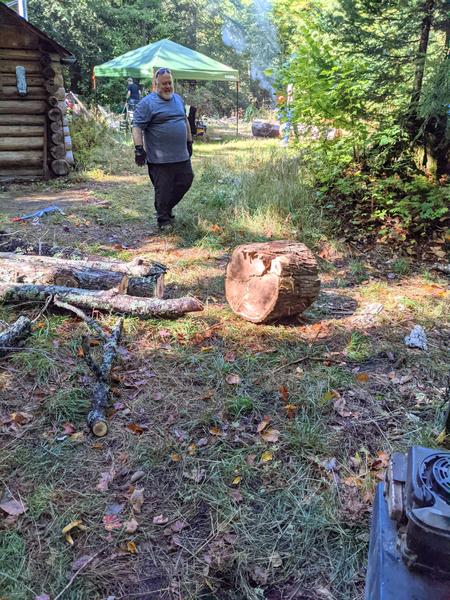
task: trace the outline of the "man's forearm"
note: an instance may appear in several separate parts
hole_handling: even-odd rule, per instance
[[[187,141],[192,142],[192,133],[191,129],[190,124],[187,118],[186,119],[187,138]]]
[[[137,127],[133,127],[132,129],[132,133],[133,141],[135,146],[143,146],[143,133],[141,129]]]

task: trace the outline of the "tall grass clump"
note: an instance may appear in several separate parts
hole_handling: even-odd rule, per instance
[[[197,176],[192,189],[185,202],[185,216],[188,222],[191,240],[204,245],[215,246],[214,240],[223,244],[286,238],[302,241],[313,247],[323,238],[327,227],[314,192],[307,182],[300,156],[293,151],[277,147],[273,141],[259,141],[240,140],[218,145],[215,154],[205,151],[206,157],[197,170]]]

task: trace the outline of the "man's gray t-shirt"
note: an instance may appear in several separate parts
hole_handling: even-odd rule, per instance
[[[152,92],[139,102],[134,112],[133,125],[143,130],[148,162],[158,164],[180,162],[188,160],[189,156],[187,148],[187,133],[186,116],[183,102],[180,96],[174,93],[170,100],[166,100],[160,97],[156,92]]]

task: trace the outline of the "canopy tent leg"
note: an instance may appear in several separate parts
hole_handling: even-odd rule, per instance
[[[236,84],[236,134],[239,135],[239,81],[237,81]]]

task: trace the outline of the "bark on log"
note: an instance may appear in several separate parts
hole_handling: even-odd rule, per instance
[[[42,177],[44,173],[43,167],[37,168],[4,168],[0,167],[0,178],[16,179],[21,178],[27,178]]]
[[[25,98],[21,100],[0,100],[0,114],[16,114],[33,115],[45,113],[47,106],[46,102],[43,100],[29,100]]]
[[[9,126],[18,125],[45,125],[45,115],[41,114],[0,114],[0,125],[5,125]]]
[[[118,344],[121,335],[123,324],[123,319],[120,319],[116,324],[111,334],[104,343],[103,350],[103,358],[100,366],[97,365],[93,370],[96,375],[98,380],[94,387],[92,403],[92,408],[87,417],[87,422],[93,433],[98,437],[103,437],[108,431],[106,412],[110,399],[110,372],[118,351]],[[90,349],[88,345],[84,343],[84,348]]]
[[[183,297],[174,299],[141,298],[133,296],[118,294],[116,290],[95,291],[57,286],[49,286],[6,283],[0,283],[0,302],[7,303],[15,303],[25,301],[45,302],[48,297],[56,295],[63,301],[84,308],[103,310],[144,318],[176,318],[188,312],[195,312],[203,310],[203,304],[198,300],[191,297]]]
[[[5,137],[34,137],[39,136],[44,137],[44,129],[43,125],[4,125],[0,124],[0,140]]]
[[[41,150],[44,146],[44,136],[42,131],[42,135],[38,137],[0,137],[0,152],[7,150]]]
[[[0,357],[6,355],[12,347],[16,347],[18,343],[27,337],[31,334],[31,320],[24,316],[21,316],[5,330],[0,333]]]
[[[257,323],[269,322],[301,313],[317,298],[320,286],[316,261],[310,250],[304,244],[286,241],[277,241],[273,242],[240,245],[234,250],[226,271],[225,291],[227,300],[234,312],[247,320]]]
[[[49,254],[45,255],[26,254],[20,255],[10,251],[6,252],[0,252],[0,260],[12,260],[16,259],[20,261],[24,260],[28,262],[33,262],[37,264],[63,266],[68,268],[72,267],[80,269],[82,268],[103,270],[119,272],[122,275],[126,274],[131,277],[149,277],[167,270],[165,266],[159,263],[146,261],[140,257],[135,258],[132,262],[126,262],[114,259],[103,258],[99,259],[97,257],[81,259],[65,259],[53,256]]]
[[[51,163],[51,168],[54,174],[59,176],[63,176],[67,175],[70,171],[70,167],[68,162],[66,160],[62,159],[56,159],[58,160],[53,160]]]
[[[27,92],[25,96],[21,96],[18,91],[16,86],[8,86],[4,85],[2,90],[4,99],[15,99],[19,100],[23,98],[31,99],[36,100],[41,100],[46,99],[48,95],[43,87],[39,86],[33,86],[29,85],[27,80]]]
[[[146,268],[149,273],[145,276],[129,276],[129,271],[133,269],[125,263],[122,271],[117,270],[117,266],[113,270],[103,267],[96,267],[90,266],[88,261],[67,260],[43,256],[21,255],[6,253],[0,253],[0,280],[5,282],[47,285],[52,285],[93,290],[104,290],[117,287],[123,279],[124,275],[128,275],[128,283],[126,293],[132,296],[162,298],[164,293],[164,269],[155,267],[151,269]]]
[[[276,138],[280,137],[280,128],[279,124],[275,123],[260,121],[253,121],[251,128],[253,137],[257,137],[272,138]]]
[[[21,165],[26,165],[29,167],[42,166],[44,156],[42,151],[37,150],[33,151],[24,150],[16,151],[0,151],[0,167],[18,167]]]

